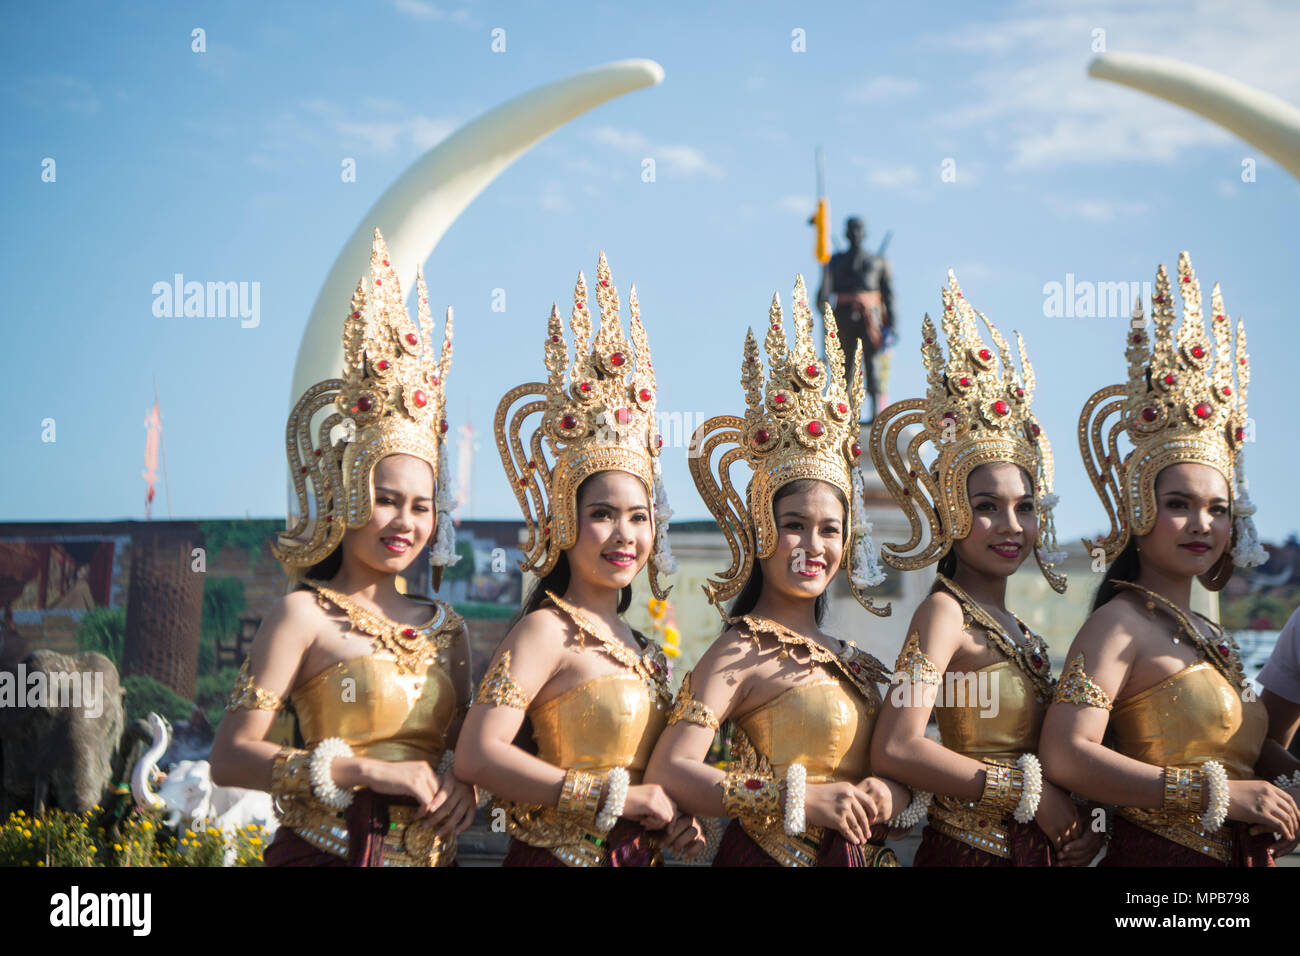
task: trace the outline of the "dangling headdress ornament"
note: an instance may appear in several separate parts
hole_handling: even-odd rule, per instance
[[[1150,533],[1156,520],[1155,480],[1162,468],[1191,461],[1215,467],[1229,484],[1235,518],[1232,560],[1239,567],[1255,566],[1268,560],[1255,531],[1243,461],[1247,422],[1246,392],[1250,376],[1244,323],[1238,320],[1234,345],[1231,324],[1216,283],[1212,293],[1212,345],[1202,316],[1200,288],[1186,251],[1179,256],[1178,283],[1183,305],[1183,321],[1174,335],[1175,311],[1166,267],[1159,266],[1153,300],[1154,341],[1148,334],[1139,301],[1127,336],[1128,382],[1101,389],[1086,402],[1079,420],[1079,442],[1088,474],[1106,509],[1111,532],[1085,546],[1103,548],[1107,562],[1113,561],[1132,537]],[[1133,449],[1121,459],[1117,438],[1125,433]],[[1220,588],[1228,577],[1217,574]]]
[[[601,471],[622,470],[641,478],[651,499],[655,531],[654,551],[647,566],[653,595],[662,600],[670,589],[660,585],[659,576],[675,573],[676,565],[668,544],[669,506],[660,471],[659,452],[662,442],[656,427],[656,385],[646,333],[640,318],[635,286],[629,292],[631,342],[625,337],[619,312],[620,304],[603,251],[598,260],[596,296],[601,318],[593,341],[585,277],[579,272],[570,323],[575,351],[570,365],[558,307],[552,306],[544,349],[548,382],[522,384],[506,394],[498,405],[494,426],[498,450],[528,527],[521,569],[545,576],[555,565],[561,552],[574,546],[578,536],[576,492],[585,479]],[[522,434],[524,421],[536,412],[543,415],[529,438]],[[532,398],[511,414],[510,409],[517,401]]]
[[[1057,593],[1065,591],[1066,578],[1053,567],[1067,556],[1057,551],[1052,510],[1058,500],[1052,492],[1054,469],[1050,443],[1030,409],[1036,381],[1021,336],[1016,334],[1021,369],[1016,371],[1008,343],[996,327],[966,301],[951,269],[943,293],[942,327],[949,354],[945,362],[931,318],[926,314],[922,326],[922,358],[927,374],[927,396],[894,403],[877,416],[870,435],[871,453],[879,475],[909,522],[910,536],[906,543],[882,545],[882,561],[900,570],[915,570],[937,561],[970,532],[972,518],[966,480],[976,467],[990,462],[1012,462],[1034,477],[1039,526],[1035,555],[1043,575]],[[982,341],[976,316],[988,328],[996,353]],[[938,455],[928,468],[921,457],[927,443]],[[899,447],[904,431],[915,426],[921,429],[905,437],[905,449]]]
[[[747,333],[740,376],[747,407],[744,417],[721,415],[708,419],[692,436],[688,464],[698,490],[724,534],[732,554],[732,566],[703,585],[707,597],[726,618],[723,603],[740,591],[751,572],[755,559],[766,559],[776,551],[777,533],[773,508],[774,494],[784,485],[800,479],[818,479],[839,488],[848,504],[848,526],[853,537],[840,565],[849,571],[851,592],[868,611],[886,617],[892,608],[875,606],[863,590],[883,582],[884,574],[877,561],[865,506],[865,488],[859,467],[859,413],[866,395],[860,353],[854,354],[852,388],[845,387],[843,350],[836,334],[833,313],[826,308],[825,363],[819,359],[814,343],[812,318],[802,275],[796,277],[792,315],[795,332],[795,346],[789,350],[778,295],[773,296],[765,345],[770,370],[766,382],[752,327]],[[743,503],[732,482],[729,468],[742,458],[753,471]],[[715,473],[712,462],[715,451],[733,445],[719,456]]]
[[[447,473],[446,458],[445,382],[452,356],[452,314],[449,308],[440,353],[433,350],[433,322],[422,272],[417,270],[417,322],[411,322],[382,234],[376,228],[372,248],[369,292],[365,276],[359,282],[343,325],[344,365],[341,377],[323,381],[309,387],[294,406],[286,426],[287,457],[297,499],[297,515],[271,550],[290,569],[308,569],[337,549],[347,529],[365,526],[373,512],[373,466],[386,455],[405,454],[420,458],[432,467],[437,489],[437,537],[431,558],[437,580],[440,568],[456,561],[451,510],[455,503],[443,487]],[[316,423],[317,413],[331,406],[327,415]]]

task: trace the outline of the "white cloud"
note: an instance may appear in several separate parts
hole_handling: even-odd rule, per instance
[[[1108,223],[1117,221],[1132,222],[1146,215],[1150,210],[1149,204],[1141,201],[1127,201],[1111,199],[1083,198],[1068,198],[1056,196],[1046,196],[1046,201],[1049,207],[1062,217],[1077,219],[1098,223]]]
[[[316,99],[305,102],[304,106],[310,112],[321,118],[327,129],[339,138],[341,148],[348,150],[362,150],[377,154],[389,153],[402,146],[412,146],[421,150],[430,149],[449,135],[459,126],[459,120],[413,115],[400,118],[377,118],[374,113],[401,114],[401,105],[390,101],[377,102],[368,99],[365,119],[357,119],[347,115],[343,107],[326,100]]]
[[[657,167],[662,167],[666,171],[683,177],[702,176],[717,179],[723,176],[722,168],[706,159],[701,151],[690,145],[653,143],[640,132],[602,125],[590,134],[593,141],[621,152],[655,160]]]
[[[920,182],[920,175],[915,166],[908,164],[898,164],[894,165],[875,165],[869,168],[865,178],[870,185],[884,189],[896,189],[914,186]]]
[[[394,0],[394,7],[398,12],[418,20],[431,21],[449,21],[463,24],[468,23],[470,18],[467,10],[463,8],[449,11],[426,0]]]
[[[847,89],[844,94],[845,103],[862,104],[887,102],[911,95],[920,89],[920,83],[911,79],[887,75],[882,75]]]

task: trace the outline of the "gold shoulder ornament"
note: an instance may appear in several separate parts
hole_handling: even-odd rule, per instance
[[[897,683],[905,681],[924,684],[942,684],[942,676],[930,658],[919,647],[919,632],[913,631],[908,637],[901,648],[892,677],[892,682]]]
[[[249,659],[245,657],[225,709],[228,713],[240,710],[266,710],[277,711],[285,709],[286,705],[283,699],[255,684],[251,675]]]
[[[1108,711],[1112,709],[1112,702],[1108,695],[1089,677],[1085,670],[1084,655],[1079,651],[1065,669],[1057,685],[1054,702],[1101,708]]]
[[[720,723],[713,710],[694,697],[692,690],[692,675],[689,671],[685,676],[667,720],[669,726],[682,721],[696,724],[716,732],[720,728]]]
[[[484,704],[526,710],[530,701],[510,673],[510,664],[511,652],[506,649],[484,675],[474,698],[474,704]]]

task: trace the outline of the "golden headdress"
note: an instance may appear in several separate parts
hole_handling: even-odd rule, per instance
[[[922,326],[922,357],[928,381],[927,396],[894,403],[877,416],[870,435],[871,454],[879,475],[909,522],[910,536],[906,543],[882,545],[881,559],[894,568],[912,571],[943,558],[954,542],[969,534],[972,518],[967,487],[968,475],[981,464],[1006,461],[1019,465],[1035,478],[1035,496],[1040,518],[1035,555],[1042,573],[1056,592],[1065,591],[1065,577],[1052,568],[1066,557],[1057,551],[1052,511],[1057,499],[1052,492],[1054,469],[1050,443],[1030,409],[1036,381],[1021,336],[1016,334],[1021,370],[1017,373],[1008,344],[997,328],[966,301],[952,270],[948,270],[948,286],[942,290],[942,329],[950,352],[945,362],[931,318],[926,314]],[[982,341],[976,315],[989,330],[997,354]],[[928,468],[920,457],[927,443],[939,454]],[[920,425],[921,430],[907,437],[905,455],[898,445],[905,429]],[[918,548],[928,527],[928,540]]]
[[[1107,562],[1113,561],[1131,538],[1149,533],[1156,522],[1155,480],[1163,467],[1186,462],[1202,463],[1217,469],[1229,484],[1235,518],[1232,561],[1245,568],[1268,560],[1255,531],[1243,461],[1247,424],[1246,392],[1250,376],[1244,322],[1238,321],[1234,345],[1231,325],[1217,282],[1212,291],[1212,345],[1203,320],[1200,288],[1186,251],[1179,256],[1178,282],[1183,305],[1183,321],[1174,335],[1175,313],[1169,277],[1163,264],[1159,267],[1153,299],[1154,339],[1148,335],[1140,301],[1135,305],[1132,326],[1127,333],[1128,382],[1105,387],[1089,398],[1079,418],[1078,435],[1085,466],[1110,519],[1110,533],[1084,545],[1103,549]],[[1133,449],[1121,458],[1117,438],[1125,433]],[[1106,422],[1113,416],[1119,416],[1106,430]]]
[[[426,461],[432,467],[437,488],[438,528],[431,561],[436,568],[455,562],[454,529],[449,513],[455,502],[445,487],[446,455],[445,383],[452,356],[452,314],[449,308],[440,353],[433,350],[433,322],[422,272],[417,270],[417,322],[411,322],[382,234],[376,228],[372,246],[369,293],[364,275],[359,281],[343,325],[344,365],[341,378],[327,379],[308,388],[292,409],[286,428],[287,456],[298,504],[297,515],[271,550],[289,568],[310,568],[339,546],[346,529],[363,527],[371,518],[373,497],[373,466],[384,456],[406,453]],[[316,414],[332,404],[329,414],[317,423]]]
[[[742,588],[756,560],[771,557],[778,541],[772,500],[779,487],[799,479],[819,479],[840,489],[849,505],[848,522],[854,540],[844,550],[841,566],[849,570],[851,591],[867,610],[887,617],[891,606],[876,607],[862,589],[883,583],[884,575],[876,560],[864,503],[865,491],[859,467],[859,414],[865,395],[860,352],[854,354],[852,388],[845,387],[843,350],[835,332],[835,319],[827,306],[825,325],[825,363],[819,359],[813,340],[813,322],[802,275],[796,277],[792,315],[795,332],[794,349],[788,349],[778,294],[773,296],[765,345],[770,367],[766,383],[752,327],[747,333],[740,376],[747,403],[745,417],[714,415],[696,430],[689,449],[689,467],[697,488],[725,536],[732,555],[731,567],[703,585],[707,597],[726,617],[722,604]],[[730,467],[743,458],[753,471],[743,503],[731,482]],[[719,457],[715,475],[712,460],[716,450],[734,444]]]
[[[662,600],[668,592],[657,579],[677,570],[667,540],[670,510],[660,473],[659,452],[662,442],[656,427],[656,385],[647,337],[641,319],[634,285],[629,292],[631,342],[625,337],[619,312],[620,301],[603,251],[598,260],[596,296],[601,319],[593,342],[585,276],[579,272],[570,322],[575,352],[570,366],[559,310],[553,303],[544,350],[548,382],[522,384],[506,394],[498,405],[494,428],[499,454],[524,516],[528,532],[521,569],[544,575],[554,567],[561,552],[576,544],[578,533],[576,493],[583,480],[599,472],[613,470],[629,472],[642,480],[653,503],[656,545],[647,569],[654,596]],[[526,441],[520,432],[526,419],[539,411],[544,417]],[[510,414],[513,404],[531,396],[531,400]]]

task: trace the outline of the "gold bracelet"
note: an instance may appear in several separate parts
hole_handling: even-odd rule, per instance
[[[585,825],[594,825],[599,810],[600,796],[604,781],[603,775],[581,770],[568,769],[556,809],[561,813],[579,820]]]
[[[1023,772],[1017,768],[985,761],[985,781],[979,804],[985,807],[1006,812],[1014,811],[1019,804],[1023,790]]]
[[[723,805],[725,814],[729,817],[754,823],[763,828],[783,820],[780,798],[780,788],[772,776],[749,773],[741,771],[733,771],[726,774],[723,781]]]
[[[286,805],[295,801],[314,800],[310,768],[311,752],[286,746],[280,748],[274,759],[271,782],[271,792],[273,800],[278,806],[283,800]]]
[[[696,724],[716,732],[720,726],[718,719],[712,710],[694,697],[692,689],[692,675],[689,671],[685,676],[667,720],[667,726],[683,721]]]
[[[1167,767],[1164,773],[1164,792],[1161,810],[1200,812],[1203,784],[1203,774],[1197,770]]]

